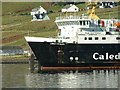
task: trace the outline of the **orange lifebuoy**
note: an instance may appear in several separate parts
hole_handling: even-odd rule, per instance
[[[120,23],[118,22],[114,22],[114,26],[115,25],[118,27],[120,27]]]

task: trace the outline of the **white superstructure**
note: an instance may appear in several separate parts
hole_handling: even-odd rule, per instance
[[[60,32],[56,38],[46,38],[30,37],[26,37],[26,40],[30,42],[57,42],[74,43],[80,43],[78,44],[89,43],[87,44],[92,43],[120,43],[120,29],[114,24],[120,22],[118,19],[99,19],[99,18],[95,13],[95,3],[89,3],[89,5],[93,5],[93,6],[92,10],[89,10],[88,14],[77,15],[69,13],[69,15],[67,14],[57,17],[56,18],[55,22],[58,27],[58,28],[60,31]]]
[[[82,17],[76,16],[67,16],[65,17],[57,17],[55,22],[60,30],[61,31],[58,35],[58,37],[53,39],[54,38],[42,38],[36,37],[38,38],[32,37],[27,37],[27,39],[30,38],[28,39],[32,41],[43,42],[56,42],[56,40],[59,42],[74,43],[72,42],[81,43],[119,43],[120,39],[119,34],[120,36],[120,31],[115,31],[120,29],[117,29],[117,26],[114,25],[114,22],[118,22],[118,19],[113,19],[115,20],[111,19],[84,19]],[[83,17],[85,18],[87,16]]]

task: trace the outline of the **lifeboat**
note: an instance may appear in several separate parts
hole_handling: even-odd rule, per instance
[[[114,26],[115,25],[118,27],[120,27],[120,22],[114,22]]]

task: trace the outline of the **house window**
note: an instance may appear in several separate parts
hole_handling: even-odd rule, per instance
[[[102,37],[102,40],[106,40],[106,37]]]
[[[89,40],[92,40],[92,37],[89,37]]]
[[[95,37],[95,40],[98,40],[98,37]]]
[[[116,40],[120,40],[120,37],[116,37]]]

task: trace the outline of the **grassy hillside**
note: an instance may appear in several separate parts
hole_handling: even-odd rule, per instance
[[[57,27],[54,22],[55,21],[55,17],[59,16],[60,12],[59,11],[65,6],[54,5],[53,3],[49,3],[33,2],[4,2],[2,8],[2,12],[3,16],[2,17],[3,31],[1,31],[2,33],[2,40],[5,40],[5,43],[3,43],[3,46],[13,46],[13,45],[17,46],[21,46],[26,49],[28,48],[27,44],[24,38],[24,36],[33,36],[50,37],[55,37],[58,31]],[[29,15],[32,8],[39,7],[40,5],[44,7],[47,10],[52,10],[54,13],[49,14],[50,20],[46,21],[31,22],[32,17],[33,16]],[[115,8],[97,9],[96,12],[100,18],[107,18],[118,17],[118,9],[116,6]],[[77,6],[80,8],[86,7],[86,4],[78,4]],[[79,11],[81,12],[77,13],[79,15],[86,12],[87,11]],[[117,13],[112,13],[113,11]],[[105,13],[107,12],[108,14]],[[18,12],[19,11],[21,12]]]
[[[26,40],[25,42],[24,36],[33,36],[50,37],[55,37],[55,36],[57,32],[57,28],[54,22],[56,15],[57,17],[59,13],[57,13],[57,12],[61,10],[60,6],[51,6],[52,3],[41,3],[37,2],[33,3],[29,2],[13,2],[7,3],[9,2],[4,2],[2,6],[2,13],[3,17],[1,18],[3,19],[2,22],[3,27],[2,36],[2,40],[4,40],[2,44],[4,46],[22,46],[24,48],[28,48],[27,45]],[[32,17],[33,16],[29,15],[31,10],[32,8],[39,7],[40,5],[44,7],[47,10],[51,10],[56,13],[48,14],[50,15],[49,16],[51,20],[47,21],[31,22]],[[20,38],[17,38],[18,36],[23,35],[23,34],[25,35]],[[27,13],[28,15],[23,15],[25,14]],[[15,37],[16,37],[16,39],[12,39]],[[17,12],[17,11],[21,11],[22,12]],[[20,14],[24,14],[22,15]]]
[[[45,9],[50,10],[50,9],[52,6],[51,7],[52,3],[46,2],[48,3],[42,2],[44,3],[40,2],[3,2],[2,4],[3,14],[11,13],[16,11],[28,9],[39,7],[39,6],[43,6]],[[57,8],[54,8],[55,11]]]

